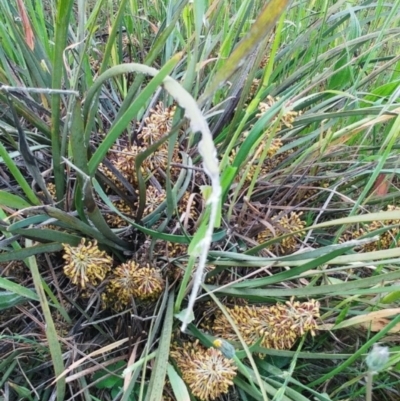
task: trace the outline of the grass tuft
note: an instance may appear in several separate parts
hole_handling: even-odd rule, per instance
[[[398,155],[400,58],[398,54],[400,2],[315,1],[307,4],[275,0],[209,1],[92,0],[88,1],[12,0],[0,3],[0,227],[0,398],[36,400],[220,400],[323,401],[400,399],[398,346],[400,277]]]

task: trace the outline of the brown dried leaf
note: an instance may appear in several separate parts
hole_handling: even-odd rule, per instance
[[[366,314],[357,316],[346,320],[336,325],[334,324],[324,324],[319,326],[317,330],[336,330],[351,326],[360,327],[374,331],[374,328],[380,327],[380,329],[386,325],[389,321],[386,317],[397,315],[400,313],[400,308],[390,308],[374,312],[366,313]],[[400,325],[398,325],[390,331],[391,333],[396,332],[400,329]]]
[[[22,23],[25,35],[25,39],[27,44],[32,51],[34,48],[34,36],[32,28],[29,19],[23,0],[17,0],[17,4]]]
[[[373,194],[379,197],[381,197],[385,195],[387,195],[390,184],[390,181],[385,174],[379,174],[375,182],[373,190]]]
[[[383,319],[379,319],[369,322],[365,322],[360,324],[359,327],[367,331],[378,332],[382,330],[385,326],[391,322],[389,321],[391,320],[382,318]],[[399,333],[400,331],[400,323],[399,323],[388,332],[391,333]]]

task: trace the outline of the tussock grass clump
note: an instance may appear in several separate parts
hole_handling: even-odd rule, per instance
[[[209,399],[350,401],[400,398],[397,380],[398,365],[397,344],[400,267],[398,188],[399,76],[399,2],[313,2],[312,9],[288,0],[212,2],[140,1],[0,1],[0,132],[0,383],[6,397],[62,401],[74,398],[111,400]],[[386,355],[375,376],[364,363],[367,353],[383,342]]]

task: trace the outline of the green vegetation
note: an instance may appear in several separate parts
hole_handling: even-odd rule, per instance
[[[398,181],[400,114],[400,1],[320,1],[302,2],[247,0],[119,0],[13,0],[0,2],[0,234],[0,400],[250,400],[297,401],[400,400],[400,359],[398,335],[400,328],[400,215]]]

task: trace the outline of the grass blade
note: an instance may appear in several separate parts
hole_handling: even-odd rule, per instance
[[[66,0],[57,2],[57,10],[55,30],[55,34],[52,64],[53,65],[52,80],[52,89],[62,89],[62,81],[64,74],[63,52],[67,45],[67,38],[71,15],[73,0]],[[65,180],[64,173],[64,166],[62,162],[61,145],[60,136],[61,138],[61,122],[60,113],[61,109],[60,105],[61,95],[57,93],[53,93],[51,100],[51,115],[52,119],[51,130],[51,134],[52,154],[54,170],[54,178],[56,189],[56,198],[57,202],[62,202],[64,195]]]
[[[46,325],[46,335],[50,352],[52,359],[55,376],[58,377],[64,370],[64,366],[61,348],[60,345],[49,306],[42,283],[42,278],[39,272],[35,256],[30,256],[27,261],[29,265],[34,283],[40,302]],[[64,401],[65,392],[66,386],[64,378],[60,378],[56,383],[57,395],[57,401]],[[26,240],[26,247],[29,248],[33,245],[30,240]]]
[[[172,329],[174,317],[173,313],[174,309],[173,307],[174,303],[174,294],[170,293],[169,295],[162,333],[161,335],[155,363],[150,380],[149,387],[149,391],[146,397],[146,401],[157,401],[161,400],[164,387],[167,370],[171,338],[172,334]]]
[[[4,278],[0,277],[0,288],[2,288],[8,292],[12,293],[24,298],[32,300],[37,301],[39,300],[38,295],[33,291],[29,289],[11,281]]]

